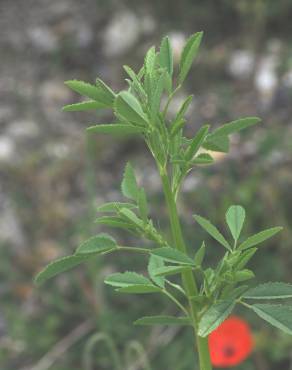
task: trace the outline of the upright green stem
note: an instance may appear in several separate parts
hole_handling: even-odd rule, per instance
[[[196,306],[194,302],[189,298],[198,294],[198,290],[194,276],[192,271],[186,271],[182,273],[182,279],[183,285],[188,297],[190,309],[191,316],[195,333],[199,358],[200,366],[200,370],[212,370],[208,345],[208,339],[200,337],[196,335],[196,331],[198,323],[198,314]],[[167,172],[162,170],[160,173],[165,197],[169,213],[170,222],[173,241],[176,248],[182,252],[186,254],[186,247],[182,233],[182,231],[178,214],[174,195],[172,191]]]

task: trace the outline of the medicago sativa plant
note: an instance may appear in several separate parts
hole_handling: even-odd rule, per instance
[[[151,242],[137,247],[120,245],[113,237],[104,233],[97,234],[81,244],[73,255],[61,258],[51,263],[37,275],[36,282],[40,283],[101,254],[116,253],[124,251],[143,254],[148,264],[148,276],[132,271],[115,273],[105,278],[105,283],[115,288],[116,292],[134,294],[160,294],[168,297],[181,313],[177,316],[145,316],[135,321],[135,325],[180,325],[189,326],[193,331],[201,370],[210,370],[212,366],[210,360],[208,337],[231,313],[236,305],[240,304],[253,311],[264,320],[287,333],[292,335],[292,306],[256,302],[292,298],[292,285],[278,282],[261,284],[251,287],[249,282],[256,274],[246,267],[262,243],[279,232],[282,227],[275,227],[266,229],[246,238],[241,236],[246,214],[244,208],[238,205],[233,205],[226,211],[225,220],[230,232],[228,236],[224,236],[209,220],[199,215],[193,216],[198,225],[214,239],[214,245],[205,245],[204,241],[198,246],[186,246],[177,207],[177,200],[183,181],[191,170],[213,163],[212,152],[228,152],[230,135],[259,123],[260,119],[253,117],[240,118],[212,130],[209,125],[202,126],[192,138],[184,137],[184,128],[187,122],[185,116],[193,97],[188,95],[174,117],[170,118],[169,108],[176,93],[181,89],[199,49],[203,33],[199,32],[190,37],[183,48],[178,69],[178,75],[174,77],[174,68],[172,48],[168,37],[163,38],[158,52],[154,46],[147,52],[142,68],[136,73],[128,66],[123,66],[127,75],[128,89],[120,92],[115,92],[98,78],[95,85],[76,80],[66,81],[67,86],[88,99],[81,102],[63,107],[65,111],[76,111],[97,110],[105,108],[113,110],[116,122],[87,127],[87,131],[92,134],[137,135],[144,140],[152,155],[159,173],[167,207],[172,236],[170,241],[156,227],[156,222],[149,217],[149,206],[145,189],[137,183],[134,169],[129,162],[126,166],[121,186],[125,202],[111,202],[99,206],[97,211],[102,215],[96,219],[98,224],[125,230]],[[220,245],[226,251],[215,268],[209,266],[204,257],[206,248],[216,248]],[[174,275],[181,275],[181,285],[173,281]]]

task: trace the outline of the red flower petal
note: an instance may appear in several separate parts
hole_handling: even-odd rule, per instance
[[[238,365],[248,357],[253,348],[253,338],[248,324],[243,320],[235,316],[232,316],[226,320],[214,331],[209,335],[209,344],[211,360],[212,364],[217,367],[230,367]]]

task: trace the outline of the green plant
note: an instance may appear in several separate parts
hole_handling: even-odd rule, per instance
[[[258,245],[279,232],[281,227],[270,228],[242,240],[240,236],[245,220],[245,209],[238,205],[231,206],[226,212],[226,222],[231,234],[229,242],[212,223],[202,216],[194,215],[194,219],[215,241],[225,249],[225,253],[216,267],[212,268],[206,265],[204,257],[207,246],[202,242],[201,246],[189,252],[184,240],[177,208],[177,200],[183,180],[194,167],[213,163],[212,151],[229,152],[229,135],[259,123],[259,118],[249,117],[233,121],[211,131],[209,125],[202,126],[193,138],[186,138],[183,133],[186,122],[185,115],[192,100],[190,95],[183,103],[174,118],[169,116],[169,106],[185,80],[201,43],[202,33],[196,33],[189,38],[182,52],[177,80],[173,78],[174,70],[171,44],[166,36],[162,41],[159,52],[153,47],[147,52],[143,66],[137,74],[128,66],[123,67],[130,78],[126,80],[129,85],[128,90],[115,93],[103,82],[98,78],[95,85],[75,80],[66,82],[67,86],[89,100],[64,107],[64,111],[80,111],[108,108],[112,109],[117,120],[113,123],[96,125],[88,128],[88,132],[106,134],[137,134],[144,140],[154,159],[161,178],[173,238],[169,241],[156,227],[149,215],[149,207],[145,190],[138,185],[132,165],[128,163],[125,169],[121,190],[128,202],[110,202],[102,205],[96,210],[104,214],[95,221],[100,225],[121,228],[148,241],[146,245],[136,247],[120,245],[114,238],[104,233],[99,234],[82,243],[73,255],[65,257],[53,262],[37,275],[36,282],[41,283],[50,278],[98,255],[124,251],[144,254],[148,261],[148,277],[136,272],[115,273],[105,278],[105,283],[114,287],[119,293],[142,294],[163,294],[178,308],[182,315],[178,316],[146,316],[135,321],[135,325],[189,325],[193,330],[196,341],[201,370],[211,370],[211,365],[208,344],[208,335],[224,321],[238,303],[245,306],[276,327],[292,335],[292,307],[269,304],[253,304],[247,303],[254,300],[286,299],[292,297],[292,285],[281,283],[269,283],[251,287],[247,282],[256,275],[245,267],[258,249]],[[181,285],[172,280],[175,275],[181,275]]]

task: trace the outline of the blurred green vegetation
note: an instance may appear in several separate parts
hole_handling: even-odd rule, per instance
[[[122,84],[122,63],[139,66],[146,47],[158,42],[166,32],[178,37],[203,29],[205,34],[201,55],[191,74],[187,89],[195,94],[195,103],[190,118],[189,131],[193,131],[206,121],[213,124],[246,115],[259,115],[264,119],[259,128],[234,138],[230,156],[218,156],[214,166],[200,169],[187,180],[180,202],[180,208],[189,249],[193,251],[206,236],[199,227],[194,226],[191,215],[195,212],[207,217],[219,226],[224,227],[223,215],[230,204],[241,203],[248,211],[248,223],[245,228],[246,235],[277,224],[286,228],[276,240],[266,245],[252,262],[257,268],[259,280],[292,281],[291,236],[292,232],[291,189],[292,136],[291,121],[292,71],[291,24],[292,6],[291,0],[208,0],[154,1],[140,2],[128,0],[122,2],[86,0],[83,5],[73,0],[63,1],[38,4],[28,15],[25,27],[30,30],[29,18],[40,12],[40,18],[60,41],[53,50],[44,52],[32,47],[23,53],[23,64],[28,63],[28,84],[18,67],[10,96],[3,89],[4,103],[22,118],[32,118],[40,128],[40,135],[28,143],[17,144],[20,158],[1,162],[1,194],[7,201],[19,226],[21,238],[12,238],[18,233],[7,224],[11,237],[0,239],[0,361],[4,370],[104,370],[113,369],[112,354],[104,341],[96,343],[91,353],[88,349],[90,338],[97,333],[104,333],[112,340],[121,359],[120,370],[147,369],[147,363],[136,363],[143,353],[138,344],[138,355],[125,359],[125,355],[133,340],[138,341],[147,354],[152,370],[165,369],[186,370],[191,368],[195,355],[190,344],[192,338],[189,332],[170,328],[142,329],[133,326],[131,322],[147,313],[176,313],[161,298],[118,295],[103,287],[102,280],[106,272],[134,268],[139,272],[143,265],[141,258],[124,254],[91,261],[88,265],[61,276],[39,289],[32,284],[33,275],[47,262],[74,249],[79,242],[96,231],[94,223],[96,203],[118,199],[121,176],[126,160],[132,161],[153,202],[152,215],[167,232],[166,212],[158,180],[149,155],[137,139],[85,138],[84,122],[106,121],[111,118],[103,113],[98,115],[57,113],[70,97],[58,86],[67,78],[94,79],[99,73],[116,87]],[[291,353],[292,339],[268,327],[253,316],[245,316],[253,327],[257,345],[253,356],[237,368],[244,370],[262,370],[287,369],[292,365]],[[140,21],[148,19],[148,32],[141,32],[134,42],[118,53],[107,56],[103,42],[110,26],[114,28],[112,18],[129,13]],[[242,50],[255,61],[247,75],[231,73],[228,66],[237,50]],[[4,60],[18,66],[22,50],[17,48],[16,41],[10,41]],[[87,25],[91,26],[92,40],[82,48],[72,35]],[[220,252],[206,239],[210,264],[215,263]],[[269,84],[256,82],[262,68],[276,59],[267,71]],[[7,36],[20,27],[14,19],[4,32]],[[44,86],[44,79],[57,80],[56,91]],[[22,90],[33,86],[41,95],[24,95]],[[128,244],[138,242],[118,232],[116,237]],[[0,5],[9,14],[10,2],[4,2]],[[3,125],[7,131],[12,122],[8,118]],[[85,356],[86,348],[91,354],[92,361]],[[79,38],[86,39],[86,31]]]

